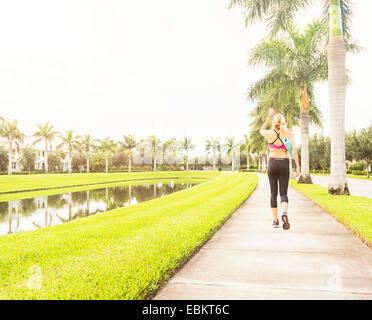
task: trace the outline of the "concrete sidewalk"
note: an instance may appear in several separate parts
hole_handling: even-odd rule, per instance
[[[159,292],[154,299],[213,299],[372,299],[372,250],[364,244],[341,224],[294,189],[289,190],[289,216],[291,227],[289,231],[271,228],[272,219],[269,204],[269,187],[266,175],[259,175],[259,184],[256,190],[251,196],[232,216],[224,225]]]

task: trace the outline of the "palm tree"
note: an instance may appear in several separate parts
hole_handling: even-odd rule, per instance
[[[153,162],[153,171],[156,171],[157,169],[157,161],[159,145],[161,142],[159,138],[158,138],[154,135],[150,136],[146,139],[149,143],[151,143],[152,156]]]
[[[225,148],[227,152],[227,154],[232,156],[232,171],[236,170],[235,169],[235,165],[236,149],[237,147],[234,136],[230,138],[227,138],[226,141]]]
[[[19,152],[19,144],[23,142],[25,138],[25,134],[20,131],[17,120],[9,121],[7,121],[3,119],[2,122],[3,122],[1,126],[0,127],[0,136],[5,138],[7,139],[7,143],[9,147],[8,152],[8,174],[11,175],[12,173],[12,151],[13,143],[15,143],[18,150]]]
[[[212,139],[206,140],[205,152],[206,151],[207,153],[212,152],[213,154],[213,170],[216,171],[216,154],[218,150],[219,152],[220,147],[220,143],[219,139],[215,138],[210,138]]]
[[[75,136],[73,130],[66,130],[66,131],[65,135],[60,134],[61,141],[57,148],[60,148],[64,146],[67,146],[68,150],[69,164],[69,173],[73,172],[72,171],[72,154],[75,149],[79,147],[79,142]]]
[[[250,141],[251,151],[256,154],[257,158],[258,166],[259,171],[263,171],[265,166],[264,167],[263,154],[266,154],[267,144],[263,136],[259,133],[259,129],[258,129],[254,126],[253,125],[250,134]]]
[[[131,167],[132,153],[132,149],[134,149],[142,140],[138,142],[134,136],[130,134],[123,136],[124,142],[120,142],[120,143],[124,148],[125,149],[129,151],[128,154],[128,171],[131,172]]]
[[[45,149],[44,168],[46,174],[48,171],[48,143],[51,143],[56,137],[59,133],[58,132],[54,130],[54,128],[49,122],[45,122],[44,125],[37,124],[37,126],[38,130],[35,132],[33,136],[37,138],[34,142],[33,145],[42,141],[43,139],[45,142]]]
[[[189,150],[194,149],[195,149],[195,145],[191,143],[192,140],[193,139],[184,137],[183,141],[181,143],[181,147],[184,151],[185,149],[186,170],[187,172],[189,169],[189,156],[188,154]]]
[[[90,171],[90,161],[91,151],[95,148],[95,144],[96,140],[93,139],[91,135],[92,134],[86,134],[83,136],[78,136],[77,139],[79,140],[78,143],[80,149],[85,155],[87,159],[87,173],[91,172]]]
[[[247,172],[249,169],[249,165],[250,165],[249,161],[251,148],[250,141],[250,140],[247,134],[244,134],[243,139],[243,140],[240,144],[240,150],[246,154],[247,164]]]
[[[107,137],[103,140],[99,140],[97,141],[101,144],[100,145],[98,148],[105,154],[106,164],[106,173],[108,173],[109,165],[109,158],[115,150],[117,146],[117,142],[116,144],[111,138]]]
[[[324,5],[323,16],[323,21],[329,38],[328,45],[328,75],[330,102],[331,146],[331,174],[328,189],[329,194],[350,195],[349,190],[346,173],[345,154],[345,104],[346,80],[346,51],[356,49],[356,45],[351,43],[350,23],[352,14],[351,5],[351,0],[323,0]],[[269,21],[269,26],[273,35],[282,29],[286,29],[288,25],[290,25],[297,13],[310,5],[312,1],[296,0],[231,0],[230,7],[237,5],[243,7],[245,11],[246,25],[253,23],[257,20],[261,20]]]
[[[176,139],[177,138],[173,138],[169,139],[162,144],[162,150],[163,164],[173,164],[173,162],[171,163],[166,163],[166,157],[168,153],[169,153],[175,156],[177,151],[179,150],[179,144]],[[170,162],[169,160],[168,158],[168,162]]]
[[[279,87],[296,89],[299,97],[300,113],[301,143],[301,174],[298,183],[312,183],[310,175],[309,164],[309,123],[310,119],[309,114],[309,95],[314,96],[313,87],[315,82],[327,79],[327,59],[323,34],[324,26],[321,21],[313,21],[306,29],[304,33],[299,32],[295,27],[289,25],[285,36],[264,40],[253,48],[250,60],[251,65],[262,64],[270,69],[264,78],[256,82],[250,90],[250,96],[253,97],[262,94],[267,90]]]

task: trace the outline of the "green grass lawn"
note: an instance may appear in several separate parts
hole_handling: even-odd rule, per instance
[[[8,176],[9,175],[0,176],[0,194],[9,193],[42,190],[65,187],[79,186],[93,184],[102,184],[114,182],[133,180],[162,179],[176,178],[215,177],[219,175],[219,172],[210,172],[196,171],[188,172],[182,171],[178,172],[167,171],[163,172],[144,172],[122,173],[93,173],[55,174],[16,175]]]
[[[163,282],[203,244],[244,201],[257,186],[257,176],[250,173],[230,173],[210,173],[203,175],[210,180],[192,188],[180,191],[167,196],[138,204],[132,207],[122,208],[84,218],[60,225],[37,230],[0,237],[0,298],[5,299],[144,299],[152,295]],[[34,289],[28,285],[34,268],[41,271],[41,289]],[[201,173],[167,172],[156,176],[187,178],[193,175],[200,177]],[[49,182],[47,178],[36,176],[46,185],[56,185],[55,182]],[[68,185],[81,182],[71,176]],[[38,183],[25,183],[29,187],[38,187]],[[94,177],[84,177],[84,181],[94,181]],[[63,185],[61,180],[58,185]]]
[[[372,176],[368,178],[367,176],[363,176],[357,175],[347,174],[347,177],[355,179],[359,179],[363,180],[372,181]],[[316,173],[317,174],[311,173],[311,175],[326,176],[330,176],[330,174],[326,174]]]
[[[328,188],[326,187],[314,184],[310,185],[304,184],[297,184],[296,180],[291,180],[290,185],[308,197],[321,207],[327,211],[365,241],[368,245],[372,247],[372,199],[364,197],[352,196],[334,196],[328,194]]]

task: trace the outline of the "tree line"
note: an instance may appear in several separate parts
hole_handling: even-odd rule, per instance
[[[347,163],[347,173],[359,175],[367,175],[369,178],[372,164],[372,126],[346,133],[345,138],[345,151]],[[310,168],[313,173],[330,173],[331,153],[331,142],[330,137],[316,134],[309,139]],[[301,147],[299,153],[301,158]]]
[[[140,150],[137,154],[144,156],[145,149],[140,147],[146,143],[149,147],[147,156],[150,156],[150,162],[144,162],[138,168],[142,170],[151,170],[156,171],[160,164],[162,170],[179,169],[183,166],[185,170],[194,169],[202,169],[202,165],[207,164],[209,156],[209,164],[216,170],[227,164],[224,154],[230,156],[228,161],[233,171],[240,162],[240,155],[243,154],[249,167],[250,151],[249,138],[247,134],[240,142],[233,137],[222,140],[218,138],[212,138],[205,141],[206,163],[194,159],[190,159],[189,152],[196,147],[191,138],[185,137],[180,141],[174,138],[163,141],[154,135],[143,139],[138,139],[132,134],[124,135],[121,141],[116,141],[108,137],[101,139],[94,139],[91,134],[78,135],[72,130],[67,130],[63,133],[59,132],[48,122],[38,125],[32,136],[28,137],[20,130],[17,120],[7,120],[0,117],[0,135],[6,142],[6,146],[0,147],[0,171],[8,171],[8,174],[12,174],[12,161],[14,161],[14,149],[20,157],[19,161],[22,165],[23,171],[29,172],[42,171],[46,173],[61,171],[63,158],[68,166],[68,172],[79,171],[92,171],[127,170],[131,172],[133,164],[134,152]],[[35,165],[38,150],[34,149],[36,144],[43,144],[43,170],[35,170]],[[167,157],[181,157],[181,161],[167,165]],[[27,137],[31,142],[24,145]],[[52,144],[59,140],[54,149]],[[157,151],[161,148],[161,154]]]

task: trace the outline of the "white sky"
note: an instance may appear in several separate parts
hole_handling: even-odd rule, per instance
[[[119,140],[123,134],[131,133],[141,138],[154,134],[163,139],[189,137],[203,150],[205,138],[218,137],[223,138],[234,136],[239,139],[247,132],[249,123],[248,114],[252,106],[245,98],[246,89],[263,74],[261,69],[247,68],[248,51],[266,34],[263,25],[258,25],[245,30],[240,9],[226,10],[229,0],[145,0],[141,1],[115,0],[32,0],[1,0],[0,8],[0,116],[19,120],[21,129],[28,135],[34,134],[36,124],[49,121],[59,130],[74,129],[78,134],[91,133],[97,138],[111,137]],[[365,0],[355,2],[354,37],[367,49],[357,56],[348,58],[348,66],[352,72],[353,83],[347,94],[346,130],[356,129],[372,125],[372,109],[368,98],[370,87],[372,37],[370,35],[372,2]],[[325,133],[329,133],[328,90],[326,83],[318,86],[317,99],[323,111],[325,122]],[[313,17],[319,10],[318,5],[304,17]],[[305,25],[306,19],[301,15],[301,23]],[[312,127],[311,134],[317,130]]]

